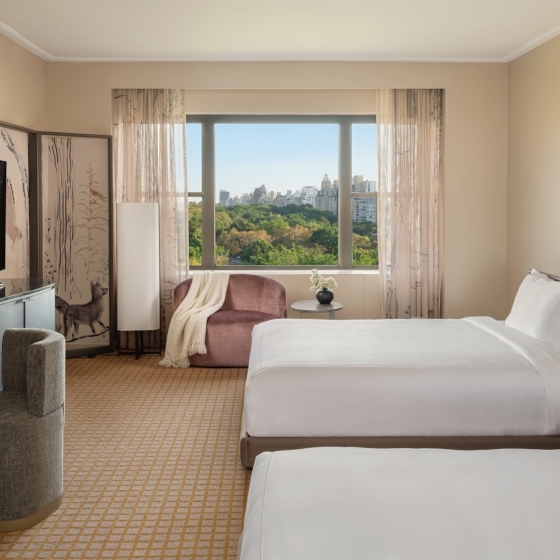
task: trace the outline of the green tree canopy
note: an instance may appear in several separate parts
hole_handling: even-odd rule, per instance
[[[234,263],[257,265],[338,265],[338,219],[332,212],[319,210],[309,205],[291,205],[280,207],[265,205],[240,205],[229,207],[217,206],[215,211],[216,237],[216,260],[219,265]],[[371,222],[353,223],[353,261],[355,265],[369,266],[378,264],[376,236],[377,232],[376,224]],[[202,232],[202,204],[191,202],[189,206],[189,232],[190,264],[201,264]]]

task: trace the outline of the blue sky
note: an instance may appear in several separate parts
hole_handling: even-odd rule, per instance
[[[285,194],[286,190],[296,191],[306,184],[319,187],[326,172],[331,180],[338,179],[338,124],[216,124],[215,129],[215,140],[216,190],[229,190],[230,196],[241,195],[265,184],[268,190],[279,191]],[[376,127],[372,124],[356,124],[352,126],[353,138],[353,148],[352,175],[363,175],[365,179],[377,180],[377,150]],[[200,124],[187,124],[188,191],[199,191],[201,183],[201,159]]]

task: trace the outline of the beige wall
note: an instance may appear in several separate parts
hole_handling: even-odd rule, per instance
[[[111,134],[111,89],[121,87],[176,87],[189,89],[189,112],[196,113],[357,113],[375,111],[375,88],[441,87],[446,89],[445,151],[445,285],[444,312],[447,317],[484,314],[502,318],[506,311],[504,288],[506,280],[506,212],[508,67],[501,64],[347,63],[46,63],[0,34],[0,71],[4,77],[0,95],[0,120],[39,130]],[[378,276],[344,275],[339,293],[348,291],[348,308],[356,318],[379,315]],[[289,280],[291,293],[299,295],[301,275],[292,275]]]
[[[528,269],[532,267],[554,274],[560,275],[560,36],[509,63],[509,138],[508,185],[508,305],[512,303],[519,285]]]
[[[503,318],[527,269],[532,266],[560,274],[560,252],[557,247],[560,231],[560,187],[560,38],[553,39],[509,64],[335,63],[46,63],[0,34],[0,71],[3,78],[0,90],[0,120],[39,130],[111,134],[111,87],[177,87],[189,89],[189,110],[193,113],[355,113],[375,111],[374,89],[389,87],[441,87],[446,89],[445,167],[445,313],[447,317],[483,314]],[[354,310],[351,315],[378,316],[377,275],[362,281],[362,299],[356,278],[350,275],[340,279]],[[289,276],[290,291],[299,298],[305,277],[297,274]],[[370,299],[366,293],[369,288],[376,294]]]
[[[45,93],[46,63],[39,58],[2,35],[0,35],[0,121],[36,130],[42,130],[46,124],[45,113]]]
[[[381,318],[381,293],[379,289],[379,277],[377,273],[368,273],[364,274],[356,271],[349,272],[348,271],[322,271],[323,274],[335,277],[338,287],[335,291],[335,300],[343,304],[344,308],[336,313],[336,319],[376,319]],[[292,310],[289,306],[297,300],[313,299],[314,295],[310,290],[310,273],[300,273],[278,274],[264,274],[279,281],[286,287],[288,311],[288,318],[300,318],[300,313]],[[327,313],[310,316],[304,316],[304,318],[321,319],[328,319]]]
[[[445,152],[445,289],[444,310],[446,316],[485,315],[503,319],[506,308],[506,214],[508,70],[505,64],[353,63],[321,62],[317,63],[49,63],[47,69],[47,127],[53,131],[111,134],[111,88],[184,88],[189,90],[190,111],[195,112],[271,112],[354,113],[374,111],[375,101],[373,90],[381,88],[446,88]]]
[[[335,277],[338,287],[335,291],[335,301],[342,303],[344,307],[334,315],[338,319],[376,319],[381,318],[381,294],[379,288],[379,277],[377,271],[342,271],[336,270],[321,270],[322,274]],[[297,301],[314,299],[314,295],[310,290],[310,271],[288,271],[264,272],[256,270],[245,270],[239,272],[263,275],[274,279],[282,283],[286,289],[288,318],[300,318],[300,313],[291,309],[291,304]],[[329,319],[326,313],[303,316],[306,319]],[[233,275],[237,271],[228,271]]]

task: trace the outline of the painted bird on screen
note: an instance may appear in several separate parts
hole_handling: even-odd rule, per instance
[[[107,198],[103,194],[96,190],[90,187],[88,189],[89,194],[94,197],[97,198],[101,199],[103,202],[107,202]]]

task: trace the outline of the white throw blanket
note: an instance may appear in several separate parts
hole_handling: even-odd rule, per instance
[[[205,344],[206,328],[208,317],[220,309],[224,303],[230,274],[205,271],[199,274],[195,274],[190,288],[184,300],[179,306],[172,317],[168,332],[164,359],[159,364],[163,366],[180,368],[189,367],[190,363],[188,356],[195,354],[206,354],[207,350]]]

